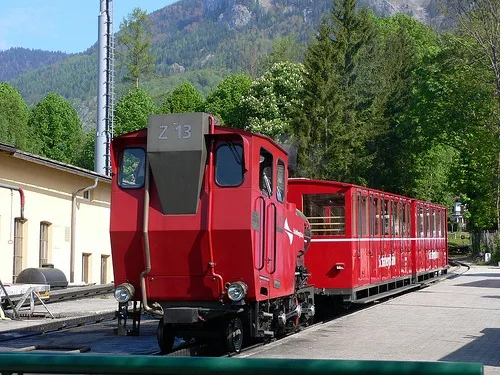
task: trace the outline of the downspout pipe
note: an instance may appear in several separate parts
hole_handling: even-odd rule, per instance
[[[20,195],[20,206],[21,204],[20,213],[20,218],[23,222],[25,220],[24,216],[25,198],[24,191],[20,188],[17,186],[5,184],[0,183],[0,188],[4,188],[12,190],[18,191]]]
[[[145,166],[145,180],[144,191],[143,214],[143,245],[146,268],[140,275],[140,281],[142,301],[143,309],[145,313],[148,313],[158,317],[163,317],[163,309],[159,306],[151,307],[148,303],[145,278],[151,272],[151,257],[149,239],[149,215],[150,195],[149,191],[150,185],[149,177],[150,171],[149,161],[146,161]]]
[[[98,178],[95,178],[94,184],[85,188],[81,188],[77,190],[72,193],[72,206],[71,229],[71,239],[70,262],[70,283],[74,283],[74,270],[75,250],[76,226],[77,196],[80,192],[84,192],[95,189],[98,184]]]

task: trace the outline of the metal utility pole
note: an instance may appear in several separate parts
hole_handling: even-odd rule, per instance
[[[97,117],[95,147],[95,156],[94,170],[98,173],[109,176],[111,167],[110,160],[110,143],[113,136],[113,118],[114,96],[114,44],[113,21],[113,4],[112,0],[100,0],[100,11],[98,19],[98,82],[97,107]]]

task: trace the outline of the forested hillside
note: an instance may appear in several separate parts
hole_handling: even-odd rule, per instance
[[[300,57],[305,49],[305,44],[315,32],[323,13],[331,8],[331,0],[279,0],[181,0],[151,14],[155,68],[154,74],[144,85],[151,90],[158,103],[162,101],[166,92],[170,92],[183,81],[190,81],[204,96],[230,72],[244,72],[256,77],[262,73],[262,57],[271,51],[274,39],[291,34],[295,35]],[[26,74],[20,75],[21,69],[16,69],[14,63],[0,66],[5,71],[0,79],[10,82],[18,89],[28,104],[33,105],[50,92],[58,93],[75,105],[86,129],[90,129],[95,119],[95,99],[97,91],[97,50],[94,46],[81,54],[70,56],[59,56],[62,54],[40,52],[40,56],[62,57],[57,60],[46,59],[39,69],[25,69]],[[400,11],[414,14],[424,20],[438,20],[437,16],[430,18],[435,12],[434,0],[394,1],[362,0],[359,5],[371,6],[377,14],[392,14]],[[0,53],[0,62],[10,56],[9,61],[27,60],[26,65],[36,66],[32,60],[43,61],[42,57],[25,55],[25,49],[15,49]],[[123,72],[117,71],[117,97],[122,97],[126,87],[121,80]],[[118,30],[121,20],[115,20],[115,30]]]
[[[0,52],[0,81],[9,81],[17,77],[22,74],[38,69],[45,66],[51,65],[63,60],[67,59],[72,55],[61,52],[54,52],[21,48],[12,48],[6,51]]]

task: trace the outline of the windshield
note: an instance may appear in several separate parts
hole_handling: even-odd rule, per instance
[[[123,151],[122,158],[120,165],[118,184],[121,188],[129,189],[140,188],[144,186],[145,170],[145,162],[146,154],[144,149],[140,148],[128,148]]]
[[[218,147],[216,154],[215,176],[216,182],[219,186],[230,187],[239,186],[243,181],[243,149],[242,145],[230,142],[226,142]]]

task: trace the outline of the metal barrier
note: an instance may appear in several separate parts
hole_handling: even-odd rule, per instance
[[[2,375],[18,373],[87,374],[147,374],[212,375],[252,375],[256,374],[279,375],[299,374],[304,375],[331,375],[335,374],[350,375],[408,375],[425,374],[450,375],[454,374],[473,375],[483,375],[483,367],[481,363],[427,362],[373,361],[310,359],[218,358],[196,357],[170,357],[135,355],[103,355],[87,354],[21,353],[1,352],[0,357],[0,371]]]

